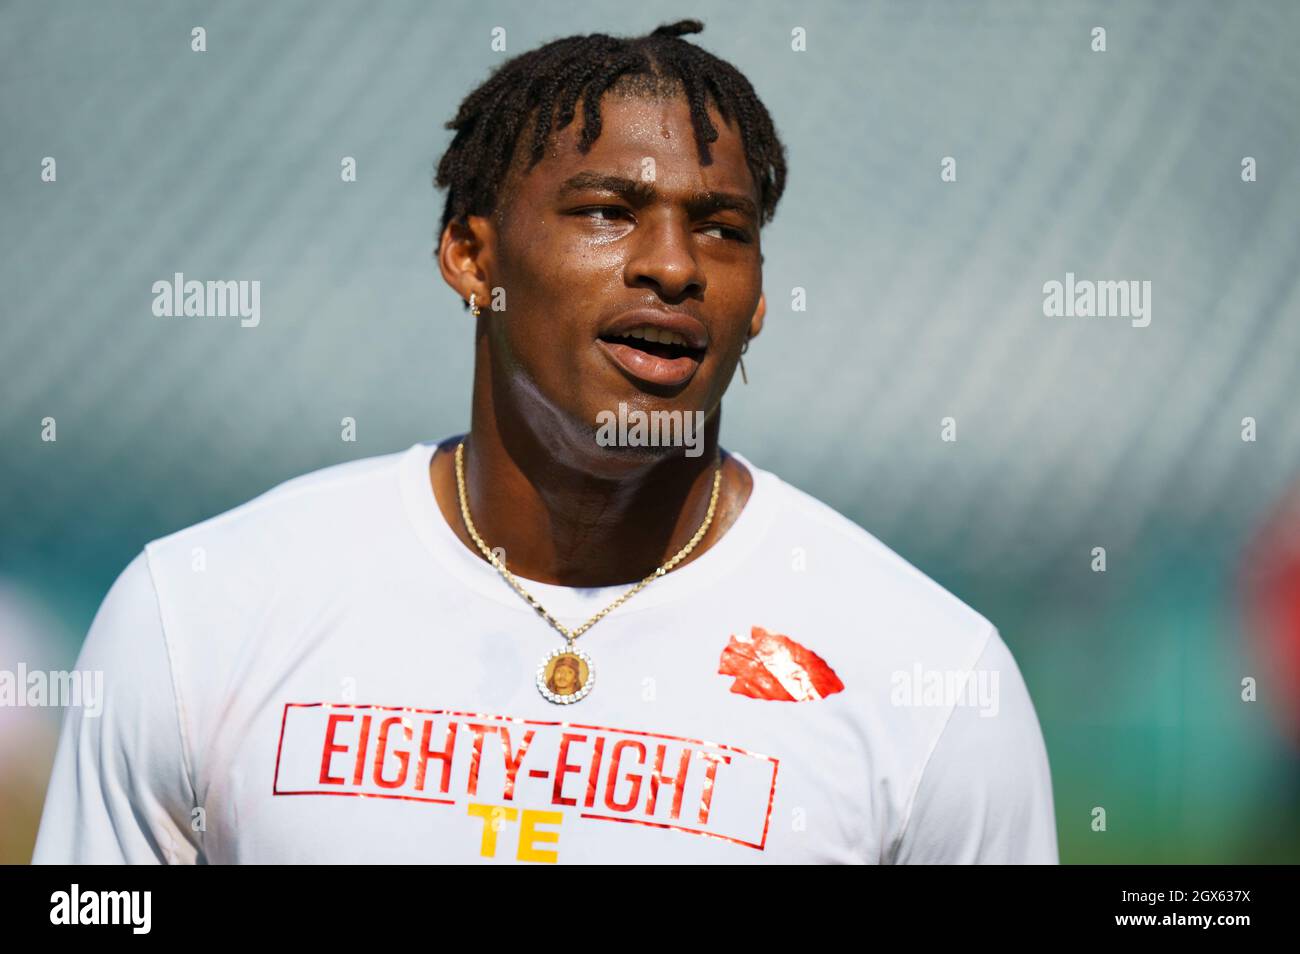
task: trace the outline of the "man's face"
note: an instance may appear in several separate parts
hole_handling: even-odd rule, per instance
[[[679,410],[713,416],[733,375],[741,346],[750,332],[757,333],[761,289],[758,196],[738,132],[710,111],[720,139],[711,144],[712,165],[700,166],[686,100],[623,98],[607,94],[602,103],[602,133],[585,156],[576,147],[583,114],[558,134],[546,156],[522,177],[513,169],[497,221],[489,282],[506,290],[506,312],[483,311],[488,320],[494,390],[505,386],[529,416],[532,429],[592,454],[598,414],[626,402],[629,411]],[[692,347],[609,335],[611,323],[642,308],[695,320],[682,327]]]
[[[574,681],[572,671],[566,666],[557,666],[554,672],[554,682],[558,691],[563,693],[568,691],[572,686]]]

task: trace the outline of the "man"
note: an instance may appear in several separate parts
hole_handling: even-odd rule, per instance
[[[68,713],[35,853],[35,861],[222,862],[1056,862],[1057,852],[1048,761],[1031,700],[996,628],[845,518],[718,443],[721,398],[764,319],[759,228],[771,219],[785,181],[784,149],[751,86],[735,69],[681,38],[703,26],[686,20],[632,40],[597,35],[562,39],[508,61],[462,103],[436,183],[449,189],[438,256],[442,275],[476,314],[472,421],[468,435],[321,470],[290,481],[234,510],[148,544],[113,585],[90,630],[78,667],[105,671],[104,714]],[[609,425],[641,414],[656,427]]]

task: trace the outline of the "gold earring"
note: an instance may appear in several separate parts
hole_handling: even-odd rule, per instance
[[[472,316],[476,318],[480,315],[480,310],[476,304],[476,293],[472,293],[469,301],[470,309]]]

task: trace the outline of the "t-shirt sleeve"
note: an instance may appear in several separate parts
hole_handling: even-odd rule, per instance
[[[996,629],[992,629],[969,678],[973,680],[952,710],[923,770],[895,857],[896,863],[927,864],[1059,864],[1050,769],[1042,733],[1029,693],[1017,664]]]
[[[101,699],[85,697],[65,712],[33,856],[33,864],[195,863],[200,843],[191,823],[194,800],[167,644],[147,553],[141,552],[118,576],[95,615],[76,664],[84,685],[100,685]]]

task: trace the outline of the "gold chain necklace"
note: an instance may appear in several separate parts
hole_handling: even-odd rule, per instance
[[[530,605],[564,636],[567,642],[565,648],[556,648],[543,660],[537,671],[537,685],[541,694],[551,702],[565,704],[576,702],[588,695],[594,686],[595,668],[590,658],[584,651],[573,648],[575,640],[603,618],[655,579],[675,568],[695,547],[707,531],[713,518],[719,494],[722,466],[721,461],[715,472],[711,496],[705,519],[690,541],[672,558],[582,625],[573,630],[566,628],[547,612],[535,598],[525,590],[479,535],[469,515],[464,474],[464,440],[456,448],[456,472],[459,503],[467,531],[483,555]]]

